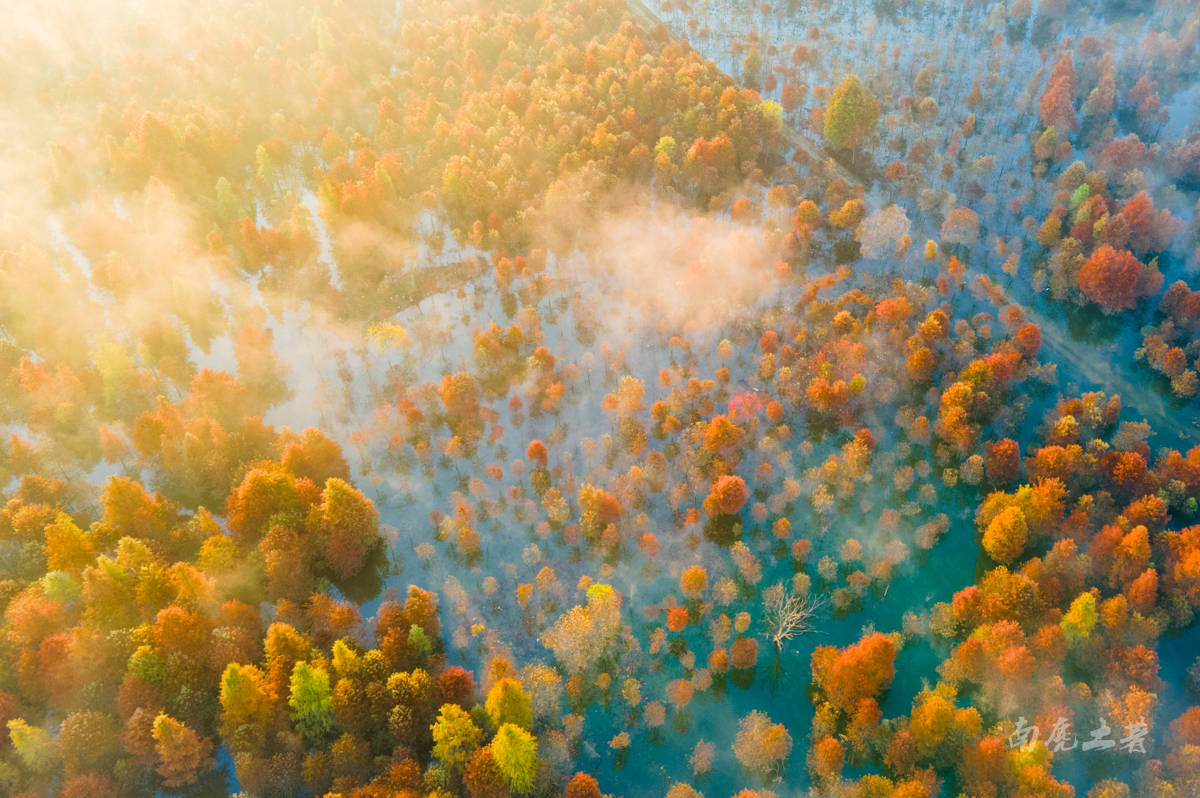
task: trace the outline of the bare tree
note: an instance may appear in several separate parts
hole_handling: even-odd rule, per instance
[[[779,583],[763,592],[765,636],[774,644],[777,659],[786,642],[811,629],[813,617],[824,603],[823,597],[813,597],[810,593],[796,594],[791,586],[785,587],[783,583]]]

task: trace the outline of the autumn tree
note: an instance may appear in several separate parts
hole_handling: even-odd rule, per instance
[[[519,795],[529,793],[533,788],[536,776],[538,748],[536,740],[525,730],[511,723],[505,723],[498,730],[490,745],[491,752],[499,772],[513,792]]]
[[[230,663],[221,677],[219,695],[222,711],[221,719],[222,736],[232,744],[242,739],[257,742],[270,720],[274,711],[274,698],[262,672],[254,666]]]
[[[287,383],[287,368],[276,358],[273,348],[273,333],[263,322],[261,311],[256,311],[241,329],[235,340],[235,357],[240,381],[247,386],[251,396],[265,408],[288,399],[290,395]]]
[[[105,713],[92,711],[72,712],[64,718],[59,730],[58,743],[64,765],[64,771],[68,776],[93,771],[106,771],[120,752],[119,724],[116,717]]]
[[[989,480],[998,485],[1006,485],[1011,483],[1019,476],[1020,468],[1020,452],[1018,443],[1011,439],[1005,438],[996,441],[988,442],[985,446],[986,455],[985,460],[985,470]]]
[[[463,776],[463,782],[468,794],[473,798],[507,798],[511,794],[506,778],[501,772],[494,756],[492,746],[488,745],[477,750],[467,763]]]
[[[753,711],[740,720],[733,748],[739,763],[755,778],[765,783],[785,765],[792,748],[792,738],[783,724],[773,723],[767,715],[758,711]]]
[[[353,486],[341,479],[331,478],[326,482],[320,504],[314,507],[308,519],[308,525],[319,541],[325,561],[336,576],[343,579],[350,577],[362,568],[370,551],[381,544],[378,529],[379,515],[372,502]]]
[[[229,494],[226,504],[226,518],[234,539],[244,546],[255,545],[272,524],[286,524],[298,529],[314,497],[313,485],[305,481],[298,481],[295,476],[279,468],[265,464],[248,470],[240,484]]]
[[[445,411],[447,423],[466,451],[472,451],[484,432],[484,423],[480,413],[481,388],[477,379],[470,372],[459,372],[443,378],[440,388],[440,395]]]
[[[1139,298],[1157,293],[1161,287],[1162,277],[1155,266],[1142,264],[1129,251],[1118,251],[1107,245],[1094,250],[1077,272],[1077,283],[1080,290],[1087,299],[1099,305],[1104,312],[1110,314],[1135,308]]]
[[[973,245],[978,238],[980,220],[978,214],[969,208],[959,207],[949,211],[941,228],[941,236],[946,243],[967,246]]]
[[[892,637],[876,632],[843,649],[822,645],[812,653],[812,668],[813,680],[824,700],[843,712],[851,713],[861,699],[876,697],[889,686],[895,674],[894,661],[897,647]]]
[[[8,720],[7,726],[9,739],[21,763],[32,772],[40,774],[49,773],[59,762],[59,751],[55,740],[46,730],[29,724],[22,718]]]
[[[532,729],[532,703],[529,695],[518,680],[511,678],[503,678],[496,682],[489,691],[485,703],[487,714],[494,728],[498,728],[507,723],[512,724],[527,730]]]
[[[937,767],[947,767],[958,759],[963,747],[977,739],[981,731],[982,721],[978,711],[972,707],[959,708],[954,703],[955,695],[953,689],[940,686],[936,689],[921,691],[914,700],[908,730],[915,747],[917,756],[926,761],[932,761]]]
[[[284,468],[300,479],[306,479],[318,486],[324,486],[331,477],[346,481],[350,480],[349,468],[338,444],[330,439],[318,429],[307,428],[298,439],[285,444],[280,462]]]
[[[200,774],[210,769],[215,764],[211,756],[212,742],[207,738],[199,736],[192,728],[164,713],[160,713],[154,719],[152,731],[158,763],[157,771],[163,778],[163,785],[170,787],[181,787],[194,783]]]
[[[827,145],[836,150],[857,150],[875,133],[880,113],[880,103],[859,81],[855,75],[848,75],[830,96],[824,115],[824,137]]]
[[[988,524],[983,533],[982,544],[987,554],[997,561],[1004,564],[1010,563],[1020,555],[1024,549],[1028,536],[1028,528],[1025,517],[1020,508],[1016,506],[1009,506],[997,514]]]
[[[478,748],[482,739],[482,732],[467,712],[456,704],[445,704],[440,708],[437,719],[432,726],[432,732],[434,744],[433,755],[455,771],[461,770]]]
[[[867,215],[854,232],[855,237],[862,246],[862,253],[865,257],[873,259],[886,259],[897,253],[910,233],[911,224],[903,207],[894,204],[890,204]]]
[[[474,678],[471,672],[458,666],[450,666],[440,672],[437,677],[438,692],[441,702],[457,704],[464,709],[468,709],[473,705],[476,686]]]
[[[393,673],[387,680],[387,686],[393,705],[388,717],[388,728],[394,738],[403,745],[425,750],[432,741],[431,730],[438,707],[437,685],[428,672],[420,668],[409,671]]]
[[[829,784],[834,782],[840,777],[845,761],[846,752],[844,744],[838,738],[826,735],[814,742],[809,752],[808,760],[810,769],[818,784]]]
[[[603,798],[595,778],[589,774],[577,771],[568,782],[564,791],[563,798]]]
[[[730,515],[738,513],[746,503],[748,494],[744,480],[735,475],[722,475],[715,480],[711,487],[708,495],[703,503],[703,507],[708,516],[712,518],[723,515]]]
[[[708,588],[708,578],[706,569],[700,565],[691,565],[680,574],[680,589],[686,597],[692,599],[698,598]]]
[[[1068,51],[1056,62],[1040,100],[1040,118],[1044,125],[1064,132],[1077,130],[1078,125],[1075,108],[1076,75],[1072,54]]]

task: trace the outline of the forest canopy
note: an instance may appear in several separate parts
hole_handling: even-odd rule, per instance
[[[0,29],[0,566],[0,794],[23,798],[463,796],[467,798],[822,797],[1120,798],[1200,795],[1200,88],[1200,10],[1193,3],[654,0],[81,2],[17,0]]]

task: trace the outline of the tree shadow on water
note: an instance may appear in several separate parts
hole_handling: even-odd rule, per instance
[[[717,545],[728,548],[741,539],[743,529],[740,516],[736,514],[722,514],[708,520],[704,526],[704,535],[706,539]]]
[[[1067,330],[1073,340],[1094,343],[1108,343],[1114,340],[1123,327],[1120,315],[1112,315],[1106,314],[1094,307],[1072,307],[1067,308],[1064,315],[1067,323]]]
[[[386,547],[381,545],[374,548],[368,556],[366,561],[358,573],[348,579],[336,581],[335,585],[345,598],[357,604],[369,603],[382,591],[384,583],[389,573],[389,562]]]

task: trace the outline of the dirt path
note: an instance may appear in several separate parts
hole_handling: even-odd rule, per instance
[[[1027,318],[1042,330],[1043,349],[1053,351],[1055,362],[1067,361],[1082,376],[1109,394],[1119,394],[1123,405],[1134,413],[1142,415],[1160,439],[1170,435],[1175,436],[1176,442],[1160,441],[1160,445],[1170,443],[1183,447],[1200,445],[1200,428],[1193,423],[1198,420],[1195,413],[1170,408],[1165,398],[1154,390],[1146,377],[1137,373],[1130,354],[1122,352],[1118,344],[1102,345],[1092,344],[1072,338],[1061,323],[1046,318],[1023,305]]]

